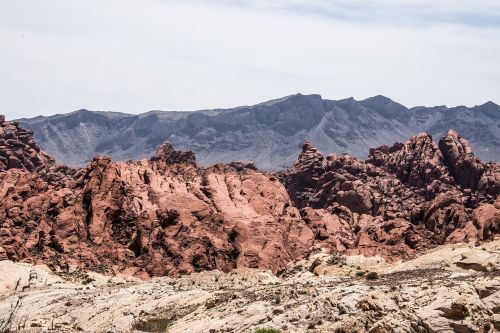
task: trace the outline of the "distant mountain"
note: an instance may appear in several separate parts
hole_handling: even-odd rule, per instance
[[[485,161],[500,160],[500,106],[490,102],[470,108],[463,106],[449,108],[445,106],[408,108],[384,96],[376,96],[360,101],[350,98],[336,101],[323,99],[318,95],[307,95],[297,94],[251,106],[189,112],[153,111],[137,115],[113,112],[104,112],[81,110],[66,114],[18,120],[23,127],[33,130],[35,138],[41,147],[60,162],[74,166],[86,164],[94,155],[107,155],[116,160],[138,159],[151,156],[159,144],[168,141],[180,149],[189,149],[195,152],[199,163],[203,165],[220,162],[253,160],[260,169],[279,169],[291,165],[300,151],[304,140],[312,141],[323,153],[349,153],[364,160],[368,154],[369,148],[402,141],[416,132],[428,132],[437,139],[452,128],[470,141],[477,156]]]

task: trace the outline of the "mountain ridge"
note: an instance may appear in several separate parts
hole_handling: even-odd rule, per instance
[[[140,114],[131,114],[107,111],[91,111],[83,109],[70,113],[45,117],[25,118],[16,120],[23,126],[35,132],[35,138],[42,148],[61,162],[69,165],[80,166],[89,162],[94,155],[108,155],[117,161],[143,158],[153,153],[159,144],[168,141],[181,149],[189,149],[195,152],[201,165],[237,160],[252,161],[261,169],[274,170],[286,168],[292,164],[304,140],[309,140],[326,153],[348,153],[363,159],[367,157],[369,148],[402,141],[414,133],[427,132],[439,138],[449,129],[454,129],[470,141],[478,157],[487,161],[498,160],[500,155],[500,106],[492,102],[472,107],[420,106],[409,108],[387,97],[379,95],[362,100],[351,98],[336,100],[323,99],[319,94],[295,94],[252,105],[232,108],[194,111],[151,111]]]
[[[333,99],[323,99],[322,94],[308,94],[297,93],[254,104],[223,108],[188,110],[171,110],[155,109],[139,113],[132,113],[107,110],[92,110],[87,108],[83,108],[64,113],[57,113],[49,116],[39,115],[32,117],[25,117],[13,119],[7,119],[7,121],[20,122],[34,121],[40,119],[54,118],[60,116],[65,116],[79,112],[87,112],[106,114],[114,114],[126,116],[134,116],[145,115],[153,113],[190,113],[199,112],[222,111],[230,111],[238,109],[252,107],[282,101],[294,96],[317,97],[325,101],[333,101],[337,102],[346,101],[364,102],[372,100],[383,99],[402,106],[407,110],[412,110],[424,107],[425,108],[434,108],[443,107],[451,109],[456,108],[466,108],[470,109],[486,107],[493,107],[498,108],[498,112],[500,112],[500,105],[490,100],[483,103],[472,106],[461,105],[451,106],[447,106],[446,104],[433,106],[417,105],[410,107],[408,107],[386,96],[380,94],[358,100],[353,97],[335,100]]]

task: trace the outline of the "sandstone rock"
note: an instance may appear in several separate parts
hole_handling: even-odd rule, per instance
[[[443,289],[437,292],[435,301],[417,311],[427,328],[433,331],[441,332],[478,332],[480,328],[479,323],[474,319],[480,316],[487,317],[487,307],[470,292],[470,287],[467,286],[463,292],[468,296],[462,296],[457,292],[450,292]]]
[[[78,269],[72,272],[52,273],[45,267],[4,261],[0,262],[0,318],[7,318],[14,309],[10,329],[28,328],[32,331],[60,330],[93,332],[138,330],[137,322],[163,323],[166,331],[177,333],[184,332],[200,333],[210,331],[254,332],[257,328],[268,327],[280,328],[289,332],[407,332],[411,333],[432,332],[492,332],[498,324],[498,291],[493,291],[499,279],[488,273],[472,271],[458,272],[456,268],[446,264],[451,257],[477,250],[466,244],[447,244],[410,261],[389,264],[380,258],[332,254],[319,248],[303,259],[290,263],[289,275],[278,277],[261,270],[244,268],[225,273],[218,271],[197,272],[177,278],[159,277],[143,281],[136,279],[124,278],[122,274],[111,278],[98,273]],[[379,279],[374,282],[348,273],[359,265],[379,273]],[[484,255],[495,254],[500,248],[499,239],[485,243]],[[327,274],[315,275],[309,271],[312,263],[319,259]],[[490,294],[482,297],[475,287],[481,284],[487,286]]]
[[[150,159],[152,160],[159,161],[163,161],[168,164],[172,164],[183,163],[190,164],[196,166],[196,159],[194,153],[190,151],[184,152],[179,151],[175,151],[171,143],[165,143],[160,145],[157,150],[155,156]]]
[[[456,229],[462,229],[469,219],[469,215],[464,207],[458,192],[447,192],[439,195],[431,202],[424,216],[424,223],[427,229],[443,235],[446,237]]]
[[[475,281],[474,286],[480,298],[484,298],[489,296],[499,291],[500,291],[500,280],[498,279],[491,279],[493,280],[485,279],[479,279]]]
[[[500,292],[496,292],[484,298],[483,301],[492,313],[497,314],[499,314],[500,312]]]
[[[461,260],[455,263],[457,266],[466,269],[470,269],[478,271],[488,272],[496,270],[499,270],[500,266],[500,256],[497,254],[487,254],[481,251],[476,251],[464,257]]]
[[[467,140],[461,137],[454,131],[450,130],[447,135],[441,138],[439,142],[439,147],[443,155],[445,162],[454,178],[457,183],[464,188],[469,188],[473,191],[478,190],[496,197],[500,194],[499,182],[500,178],[500,165],[496,162],[486,164],[475,158],[470,145]]]
[[[166,275],[175,276],[208,270],[230,271],[245,267],[281,271],[290,263],[310,253],[319,247],[338,253],[380,256],[392,261],[410,258],[441,243],[475,240],[481,241],[492,240],[498,233],[498,205],[489,193],[466,191],[453,182],[430,136],[418,135],[403,144],[373,150],[372,158],[364,162],[345,154],[325,157],[310,143],[306,143],[293,168],[277,174],[259,171],[250,163],[217,164],[206,168],[197,167],[192,152],[178,152],[168,143],[159,147],[156,156],[149,160],[114,162],[108,157],[95,157],[87,167],[75,170],[56,164],[54,160],[42,153],[32,139],[32,133],[12,123],[2,122],[0,128],[0,220],[0,258],[18,261],[45,263],[54,269],[69,271],[73,267],[90,268],[110,274],[124,273],[143,278]],[[326,264],[320,263],[310,274],[324,274]],[[18,167],[12,169],[8,161],[16,161]]]
[[[354,247],[358,253],[386,253],[407,255],[415,249],[423,249],[444,241],[457,242],[492,239],[498,233],[497,208],[490,205],[474,210],[484,201],[489,202],[485,195],[472,194],[457,186],[450,174],[438,147],[429,135],[420,134],[411,138],[406,143],[372,149],[367,161],[363,162],[344,154],[339,156],[332,155],[325,158],[309,143],[304,144],[303,151],[292,168],[280,175],[295,205],[300,207],[309,206],[314,209],[328,208],[344,207],[351,215],[344,220],[353,227],[349,239],[356,239]],[[384,220],[388,221],[400,219],[397,224],[402,226],[402,220],[407,220],[405,230],[396,227],[393,232],[388,234],[382,230],[394,228],[389,222],[382,228],[377,226]],[[352,220],[352,213],[370,215],[379,219],[370,220],[365,217],[362,225]],[[316,237],[323,240],[327,238],[327,233],[319,229]]]
[[[41,177],[55,177],[62,178],[67,174],[73,173],[73,169],[61,165],[57,165],[54,159],[40,150],[40,149],[33,139],[33,132],[24,129],[14,122],[6,122],[4,116],[1,116],[0,121],[0,170],[17,169],[38,173]],[[55,166],[59,169],[54,170]]]
[[[0,247],[0,261],[4,260],[8,260],[8,258],[6,250],[2,247]]]
[[[478,239],[483,240],[493,239],[495,235],[500,233],[500,210],[493,205],[489,204],[483,204],[473,211],[472,218],[473,218],[473,222],[478,231]]]
[[[455,131],[451,130],[446,135],[439,140],[439,148],[450,171],[457,183],[466,188],[476,189],[478,183],[484,171],[484,167],[481,162],[475,159],[470,144],[463,138],[459,137]]]
[[[423,189],[431,188],[429,195],[433,195],[440,191],[441,183],[448,184],[452,180],[447,169],[443,163],[443,157],[440,152],[438,146],[432,141],[432,137],[426,133],[422,133],[412,137],[403,144],[397,144],[389,148],[384,147],[371,150],[367,161],[383,168],[394,174],[404,183],[411,187]]]
[[[310,202],[312,193],[317,189],[319,178],[325,171],[324,158],[311,143],[306,141],[303,145],[302,151],[294,165],[293,172],[289,172],[284,179],[286,186],[291,198],[298,207],[306,207]]]

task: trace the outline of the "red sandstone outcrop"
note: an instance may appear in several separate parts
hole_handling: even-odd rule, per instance
[[[500,193],[500,167],[499,163],[491,163],[485,164],[475,158],[470,145],[467,140],[461,137],[454,131],[450,130],[447,135],[441,138],[439,142],[439,147],[444,157],[445,162],[458,185],[465,189],[470,189],[474,191],[478,190],[492,196],[498,196]]]
[[[419,218],[409,207],[420,204],[425,201],[395,176],[387,171],[372,164],[364,162],[345,154],[339,156],[331,155],[325,158],[307,143],[303,148],[298,160],[294,167],[282,174],[282,179],[292,199],[297,206],[310,206],[316,208],[325,208],[331,206],[343,206],[354,213],[381,216],[385,219],[400,217],[410,220]],[[306,159],[307,163],[300,163]]]
[[[474,159],[468,142],[451,131],[441,139],[439,148],[428,134],[419,134],[412,137],[405,143],[371,149],[367,161],[363,162],[345,154],[338,156],[332,155],[325,158],[309,143],[305,144],[297,162],[291,169],[281,174],[284,183],[289,192],[291,198],[298,207],[309,206],[316,209],[340,206],[352,213],[371,215],[376,221],[363,224],[376,228],[386,221],[394,221],[400,218],[399,225],[404,222],[414,227],[425,226],[425,233],[432,232],[432,237],[412,237],[425,244],[430,245],[447,241],[459,242],[474,239],[490,239],[497,233],[500,226],[500,218],[498,214],[490,214],[486,222],[473,217],[487,208],[495,212],[499,209],[491,204],[498,198],[497,190],[500,183],[498,162],[485,164],[478,160]],[[371,243],[362,232],[357,231],[362,243]],[[371,240],[375,238],[380,250],[381,237],[373,236]],[[360,240],[353,244],[355,248],[359,248]],[[467,178],[463,176],[471,173],[477,175]],[[463,173],[462,164],[469,172]],[[442,142],[451,142],[455,144],[446,145]]]
[[[49,156],[41,151],[32,138],[33,133],[19,127],[17,123],[6,122],[4,116],[0,116],[0,170],[2,171],[14,168],[26,170],[32,172],[44,172],[51,166],[55,164],[55,161]]]
[[[31,133],[3,120],[0,125],[0,167],[0,259],[45,263],[53,267],[65,269],[74,265],[110,273],[119,271],[138,276],[178,275],[196,271],[217,269],[229,271],[236,267],[252,267],[276,271],[319,246],[338,252],[382,255],[393,259],[406,258],[420,251],[446,241],[488,240],[500,231],[499,203],[494,201],[494,189],[499,186],[492,167],[486,167],[473,190],[455,184],[456,171],[450,171],[447,158],[443,158],[429,136],[419,135],[410,139],[407,143],[373,150],[368,161],[364,162],[346,155],[323,157],[310,143],[306,143],[294,167],[279,174],[259,172],[252,164],[235,163],[219,164],[206,168],[196,167],[194,153],[175,151],[170,144],[161,145],[152,160],[116,162],[107,157],[97,157],[85,168],[74,170],[56,164],[53,159],[42,153],[33,141]]]
[[[190,164],[196,166],[196,159],[195,154],[191,151],[184,152],[180,151],[176,151],[171,144],[167,142],[159,146],[157,150],[155,155],[150,159],[153,161],[163,161],[169,164],[178,164],[183,163]]]
[[[312,232],[300,217],[299,211],[291,206],[287,193],[280,183],[261,173],[250,170],[242,173],[203,171],[178,165],[170,165],[161,161],[113,162],[107,158],[97,157],[74,188],[57,189],[34,175],[25,172],[5,173],[1,174],[2,198],[0,218],[3,222],[0,230],[1,246],[9,259],[20,261],[42,261],[56,266],[83,265],[94,268],[102,267],[112,271],[127,270],[132,274],[173,275],[201,270],[217,269],[227,271],[238,266],[276,270],[309,250],[314,241]]]
[[[447,168],[444,164],[443,157],[438,147],[433,141],[431,136],[425,133],[421,133],[412,137],[403,144],[396,144],[391,147],[383,146],[383,147],[371,149],[367,162],[382,168],[393,174],[403,183],[424,195],[428,199],[432,198],[438,193],[442,192],[447,189],[445,185],[452,184],[452,179]]]
[[[0,114],[0,172],[13,169],[25,170],[29,172],[33,172],[50,181],[61,180],[67,174],[72,172],[71,168],[57,164],[54,159],[42,151],[40,149],[33,139],[33,132],[24,129],[14,122],[6,122],[4,116]]]

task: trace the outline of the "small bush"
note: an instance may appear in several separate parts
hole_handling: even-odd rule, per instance
[[[378,279],[378,274],[375,272],[368,272],[370,273],[366,274],[366,279],[370,280],[374,280]]]
[[[282,331],[278,329],[272,328],[257,328],[254,333],[282,333]]]

